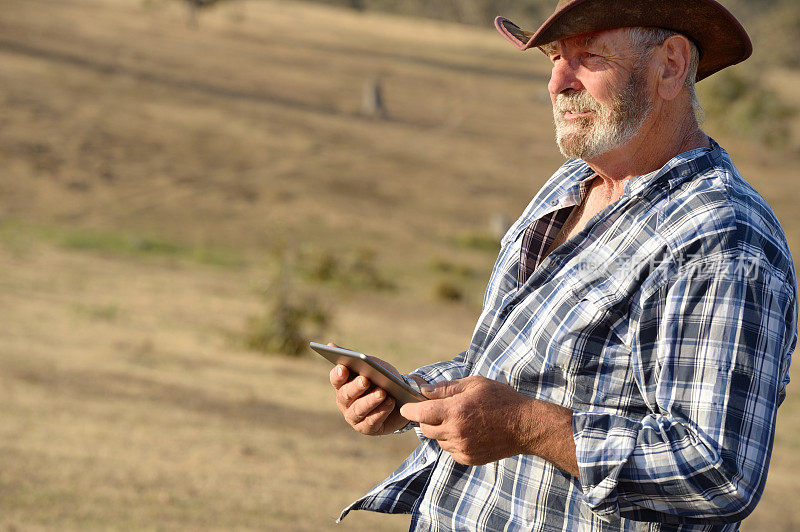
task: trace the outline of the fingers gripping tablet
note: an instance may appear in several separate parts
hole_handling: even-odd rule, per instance
[[[375,385],[383,389],[397,401],[398,405],[426,400],[426,397],[421,394],[418,388],[414,389],[399,375],[380,365],[378,361],[362,353],[341,348],[329,346],[315,342],[310,342],[310,347],[319,354],[335,365],[340,364],[346,366],[351,372],[366,377]]]

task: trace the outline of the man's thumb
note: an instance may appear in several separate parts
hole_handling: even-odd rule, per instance
[[[434,385],[424,385],[420,387],[423,394],[430,399],[443,399],[455,395],[464,391],[465,383],[461,380],[455,380],[451,381],[445,381],[437,383]]]

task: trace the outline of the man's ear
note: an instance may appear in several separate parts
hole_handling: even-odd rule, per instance
[[[681,35],[673,35],[664,41],[657,53],[660,63],[658,83],[658,94],[664,99],[670,101],[677,97],[684,85],[691,59],[691,48],[689,39]]]

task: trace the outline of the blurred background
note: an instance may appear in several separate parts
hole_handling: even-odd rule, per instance
[[[499,13],[534,29],[554,7],[551,0],[346,1],[317,3],[269,0],[3,0],[0,10],[0,404],[0,530],[183,529],[331,530],[340,509],[388,474],[414,448],[414,434],[373,439],[355,435],[339,418],[328,383],[329,364],[304,349],[308,339],[327,340],[388,358],[403,371],[456,354],[467,346],[502,232],[562,161],[554,145],[546,83],[548,62],[538,53],[519,54],[494,32],[490,21]],[[699,84],[708,132],[728,149],[740,170],[774,207],[796,254],[800,251],[798,89],[800,85],[800,8],[794,0],[724,1],[752,33],[755,57]],[[799,394],[791,387],[781,412],[766,495],[743,530],[799,530],[800,512],[793,499],[800,489]],[[408,518],[356,512],[339,527],[345,530],[406,530]]]

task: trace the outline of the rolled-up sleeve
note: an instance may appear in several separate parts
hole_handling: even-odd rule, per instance
[[[733,258],[683,268],[637,304],[630,340],[632,368],[651,413],[639,419],[617,415],[612,411],[574,411],[573,427],[584,500],[598,516],[619,516],[643,521],[728,523],[740,521],[754,509],[763,491],[774,435],[777,409],[784,397],[790,359],[797,339],[796,287],[794,277]]]

